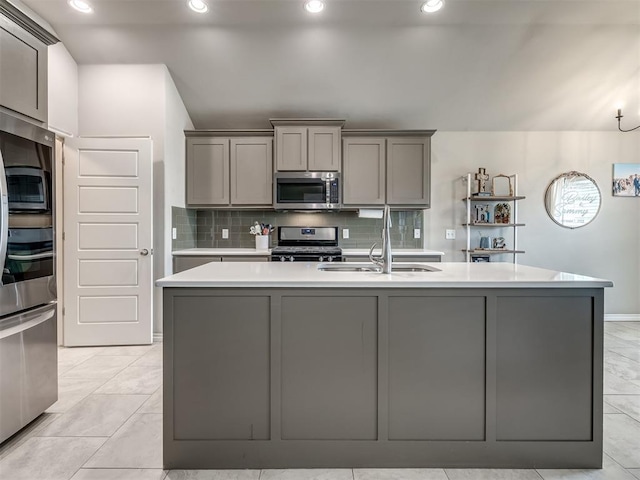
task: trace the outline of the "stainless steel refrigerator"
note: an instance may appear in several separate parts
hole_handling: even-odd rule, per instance
[[[0,112],[0,378],[0,442],[4,441],[42,413],[57,400],[57,350],[54,215],[54,152],[55,136],[49,131]]]

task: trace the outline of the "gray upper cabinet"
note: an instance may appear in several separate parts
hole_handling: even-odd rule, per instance
[[[341,158],[340,153],[341,127],[322,126],[308,128],[308,171],[340,171]]]
[[[275,128],[276,148],[276,169],[279,171],[307,171],[307,127],[283,126]]]
[[[0,17],[0,105],[10,110],[27,116],[44,123],[47,123],[47,46],[39,40],[2,15]]]
[[[187,205],[224,207],[237,206],[272,206],[273,148],[273,140],[270,136],[242,137],[231,137],[201,136],[189,137],[187,133],[186,171]]]
[[[385,181],[386,147],[384,138],[345,138],[343,142],[343,205],[383,205],[385,201]]]
[[[429,205],[430,197],[430,166],[429,143],[425,138],[391,138],[387,139],[386,196],[388,205]]]
[[[343,204],[347,207],[373,206],[387,204],[400,207],[428,208],[430,204],[430,137],[434,131],[383,131],[345,130],[343,141]],[[350,136],[357,134],[361,136]]]
[[[230,201],[229,182],[230,178],[229,167],[229,138],[187,138],[186,167],[186,182],[187,204],[192,205],[229,205]]]
[[[273,167],[272,155],[273,147],[273,138],[252,137],[250,138],[231,138],[230,162],[231,170],[231,203],[235,205],[272,205],[273,187],[272,189]]]
[[[340,171],[341,163],[341,155],[340,146],[342,126],[345,120],[317,119],[271,119],[275,134],[276,171]]]

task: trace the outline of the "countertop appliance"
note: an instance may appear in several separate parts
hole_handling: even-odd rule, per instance
[[[286,226],[284,227],[278,227],[278,232],[277,236],[278,246],[271,250],[271,261],[300,261],[323,262],[342,262],[342,251],[338,244],[338,227],[325,227],[327,226],[315,227]]]
[[[342,206],[342,194],[340,181],[341,175],[337,172],[275,172],[273,185],[274,191],[274,209],[279,210],[339,210]]]
[[[55,137],[53,133],[4,113],[0,112],[0,373],[0,442],[4,441],[42,413],[58,399],[57,374],[57,335],[53,183],[54,153]]]

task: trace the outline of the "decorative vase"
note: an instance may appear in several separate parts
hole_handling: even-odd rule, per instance
[[[255,235],[256,246],[256,250],[268,250],[270,242],[269,243],[270,236],[268,235]]]

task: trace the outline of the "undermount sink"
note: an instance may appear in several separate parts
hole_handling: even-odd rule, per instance
[[[381,267],[379,267],[370,263],[320,263],[316,268],[321,271],[344,272],[372,272],[377,273],[381,272]],[[407,264],[400,263],[392,265],[392,272],[436,272],[441,270],[437,268],[429,266],[417,264]]]

